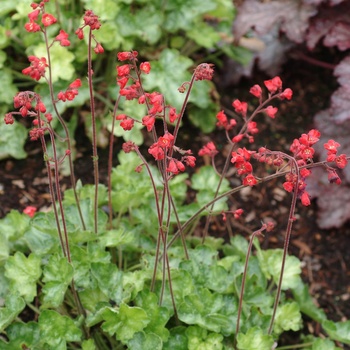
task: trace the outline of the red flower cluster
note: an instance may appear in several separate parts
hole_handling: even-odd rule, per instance
[[[83,18],[84,24],[75,31],[75,33],[80,40],[84,39],[84,34],[83,29],[88,26],[91,30],[96,30],[100,29],[101,25],[101,24],[97,15],[96,16],[92,10],[86,10]],[[97,54],[102,54],[104,51],[104,49],[100,43],[95,39],[94,35],[92,35],[92,39],[95,41],[96,45],[93,51]]]
[[[133,119],[129,117],[124,114],[121,114],[116,116],[116,120],[120,120],[120,126],[126,131],[128,131],[132,129],[134,125],[134,121]]]
[[[29,32],[36,32],[41,30],[41,26],[37,23],[39,19],[39,14],[42,13],[41,20],[42,25],[45,27],[51,26],[57,22],[57,20],[52,14],[46,13],[44,11],[45,3],[49,1],[50,0],[44,0],[38,4],[34,3],[31,4],[33,11],[28,14],[29,22],[25,24],[25,29]]]
[[[258,183],[257,182],[256,178],[252,175],[253,168],[250,162],[251,157],[252,151],[249,151],[245,148],[240,148],[236,151],[232,152],[232,156],[231,161],[234,165],[237,170],[237,174],[241,176],[247,174],[247,175],[243,180],[243,185],[247,186],[253,186]]]
[[[330,162],[335,162],[337,167],[341,169],[345,168],[348,162],[345,154],[341,154],[337,156],[337,148],[341,145],[333,140],[329,140],[328,142],[324,144],[324,148],[328,151],[327,154],[327,161]]]
[[[198,65],[195,70],[194,73],[194,78],[196,81],[201,80],[212,80],[214,69],[211,67],[215,66],[213,64],[203,63],[199,65]]]
[[[29,76],[35,80],[37,81],[41,79],[40,78],[45,76],[46,67],[48,67],[47,63],[46,58],[42,57],[43,58],[39,58],[35,56],[29,56],[28,58],[31,63],[32,64],[28,67],[22,70],[22,73]]]
[[[92,30],[98,30],[101,26],[101,22],[100,24],[97,14],[96,16],[92,10],[86,10],[83,18],[85,26],[89,26],[91,29]]]
[[[234,108],[236,113],[240,114],[245,118],[247,113],[248,105],[246,102],[241,102],[241,101],[237,99],[233,101],[232,105]]]
[[[78,88],[80,88],[82,84],[80,79],[77,79],[71,83],[65,92],[60,91],[57,96],[58,100],[65,102],[66,100],[71,101],[78,95]]]
[[[14,97],[14,106],[16,109],[19,108],[19,112],[22,117],[31,116],[37,116],[37,112],[45,113],[46,112],[46,108],[44,104],[41,100],[40,96],[34,93],[30,92],[18,92]],[[35,103],[34,107],[33,103]]]
[[[218,153],[218,149],[217,151],[215,144],[213,142],[209,142],[199,150],[198,155],[200,156],[204,156],[206,155],[212,158]]]
[[[61,46],[70,46],[70,41],[68,39],[69,35],[64,30],[60,30],[59,36],[58,34],[54,40],[59,41],[59,42]]]
[[[136,51],[128,51],[126,52],[121,52],[117,53],[117,57],[119,61],[128,61],[126,60],[132,61],[136,60],[137,55],[138,57],[138,52]]]
[[[235,119],[230,119],[229,121],[224,111],[219,111],[216,116],[217,120],[218,120],[216,124],[218,127],[222,127],[227,131],[228,131],[235,127],[237,123]]]

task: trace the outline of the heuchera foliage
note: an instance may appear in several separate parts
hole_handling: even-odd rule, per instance
[[[123,204],[130,212],[122,222],[123,212],[115,212],[112,196],[113,129],[111,135],[107,190],[109,223],[106,212],[99,210],[99,177],[95,175],[95,192],[85,192],[84,215],[76,191],[75,180],[71,177],[74,206],[66,206],[61,193],[59,166],[71,153],[69,133],[65,132],[67,148],[62,157],[57,153],[56,140],[61,141],[53,128],[53,115],[49,113],[41,95],[33,90],[16,93],[13,100],[15,111],[5,114],[5,123],[11,125],[16,117],[32,118],[31,141],[40,140],[46,165],[53,211],[47,215],[36,214],[36,207],[28,206],[24,211],[28,234],[21,232],[19,250],[26,244],[26,255],[20,250],[10,256],[9,241],[3,248],[6,264],[1,276],[8,284],[9,294],[1,311],[1,327],[8,330],[6,341],[0,342],[10,346],[18,340],[21,347],[34,344],[54,349],[63,349],[80,342],[85,350],[106,343],[132,349],[171,348],[179,342],[179,349],[223,348],[225,342],[237,349],[271,349],[280,333],[287,330],[299,330],[301,326],[300,308],[296,302],[285,303],[278,310],[282,290],[293,287],[299,300],[301,293],[300,267],[287,254],[297,200],[305,206],[311,205],[306,181],[315,167],[322,167],[332,185],[341,185],[338,171],[346,167],[349,157],[339,151],[340,144],[332,139],[322,143],[327,157],[320,162],[314,162],[315,146],[320,140],[321,132],[315,128],[292,141],[289,154],[261,147],[257,150],[248,150],[260,128],[255,118],[260,114],[275,120],[279,109],[272,104],[276,100],[290,100],[294,94],[290,88],[284,88],[280,77],[276,76],[252,87],[249,91],[257,101],[251,112],[247,102],[234,98],[231,112],[219,111],[216,116],[218,126],[225,133],[229,151],[221,174],[214,164],[220,152],[212,141],[200,148],[198,155],[209,158],[214,168],[215,181],[209,181],[217,187],[195,214],[185,213],[190,219],[180,219],[175,201],[177,194],[171,187],[188,167],[196,167],[196,158],[191,149],[182,149],[177,144],[181,123],[193,85],[213,78],[214,66],[210,63],[202,63],[195,67],[190,81],[185,81],[177,90],[185,96],[180,111],[168,104],[160,91],[144,91],[142,77],[151,73],[152,67],[148,61],[139,63],[137,51],[118,52],[117,57],[122,63],[116,67],[116,86],[119,91],[112,117],[128,133],[139,123],[149,134],[152,142],[145,157],[133,140],[123,143],[124,153],[135,152],[140,162],[135,169],[138,183],[144,167],[149,175],[154,202],[148,218],[140,223],[139,242],[133,243],[132,202],[125,199],[133,196],[127,191],[123,192],[117,205]],[[215,208],[215,203],[245,187],[257,186],[261,182],[284,176],[283,188],[292,194],[284,251],[263,252],[257,244],[253,279],[248,272],[248,263],[255,236],[273,230],[273,223],[265,222],[252,234],[244,264],[241,254],[247,243],[242,237],[233,239],[240,252],[230,253],[218,264],[217,250],[202,244],[188,250],[184,235],[186,228],[206,210],[208,214],[204,237],[212,214],[220,214]],[[67,129],[55,105],[76,99],[82,84],[78,77],[63,91],[55,92],[51,77],[50,49],[52,45],[70,46],[69,35],[61,29],[51,44],[46,42],[48,58],[29,56],[30,66],[22,71],[36,81],[43,79],[48,83],[55,115],[63,128]],[[84,39],[84,28],[88,26],[88,78],[93,136],[93,154],[94,174],[98,173],[98,165],[91,51],[102,55],[105,51],[92,32],[101,28],[99,17],[91,10],[85,10],[82,25],[74,32],[80,41]],[[54,16],[45,12],[45,0],[38,4],[33,4],[26,30],[33,33],[42,31],[45,37],[47,28],[58,22]],[[120,98],[145,106],[145,114],[141,121],[125,113],[117,114]],[[142,263],[123,269],[129,258],[123,259],[123,246],[130,248],[132,242],[135,255],[145,248],[152,256],[142,255]],[[255,313],[252,319],[243,312],[250,303],[243,306],[244,293],[256,296],[257,288],[262,305],[254,306],[247,314]],[[219,187],[228,187],[228,168],[241,179],[242,184],[223,193]],[[17,321],[17,317],[27,305],[39,318],[27,323]],[[255,174],[255,166],[260,163],[274,167],[276,173],[260,178]],[[244,209],[221,210],[222,219],[227,222],[228,213],[236,220],[242,219]],[[273,303],[267,283],[267,278],[276,285],[277,293]],[[176,246],[169,255],[168,250],[179,236],[183,244],[181,253]],[[177,322],[181,321],[181,327],[165,328],[171,317]],[[327,330],[335,337],[342,339],[331,322]],[[142,230],[157,216],[149,236]],[[289,280],[283,281],[284,269],[289,270]],[[198,174],[194,174],[192,188],[196,189]],[[244,332],[240,327],[241,316],[246,321]],[[46,138],[51,140],[52,152],[46,146]],[[326,321],[324,316],[315,315],[319,322]],[[32,335],[25,342],[21,340],[22,335]],[[201,185],[206,191],[208,176]],[[56,224],[57,234],[53,228],[49,217]],[[162,274],[158,274],[158,264],[162,264]],[[137,192],[135,202],[142,200]],[[266,271],[260,271],[260,264],[266,267]],[[35,299],[41,308],[31,304]],[[150,210],[148,201],[142,205]],[[152,239],[156,246],[149,248]],[[179,230],[173,233],[173,225]],[[157,164],[156,170],[150,164]],[[28,224],[31,217],[33,225]]]

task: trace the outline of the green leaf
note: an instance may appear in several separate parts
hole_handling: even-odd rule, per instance
[[[110,308],[105,311],[102,318],[106,321],[102,325],[103,330],[111,335],[116,334],[117,339],[125,343],[129,340],[133,338],[134,334],[143,330],[147,325],[150,321],[146,312],[142,308],[138,307],[131,307],[124,303],[121,303],[119,311],[113,310]]]
[[[134,237],[123,229],[119,229],[111,230],[106,232],[99,235],[98,238],[103,246],[106,247],[117,247],[125,244],[129,244],[133,242],[135,237]]]
[[[187,328],[186,333],[188,340],[188,350],[220,350],[224,348],[222,342],[224,338],[221,334],[213,333],[208,332],[206,329],[192,326]]]
[[[81,1],[85,4],[85,8],[89,9],[93,9],[93,10],[99,17],[102,21],[107,21],[114,20],[119,12],[120,11],[120,7],[118,3],[113,0],[103,0],[105,1],[97,0],[85,0]]]
[[[195,294],[191,294],[184,297],[184,302],[178,306],[178,316],[181,321],[191,325],[198,325],[205,329],[226,335],[232,334],[234,331],[234,326],[236,315],[236,306],[232,297],[228,298],[224,298],[220,293],[212,293],[207,289],[201,287]]]
[[[17,87],[13,84],[12,75],[10,70],[6,68],[2,68],[0,71],[0,77],[2,84],[2,90],[0,96],[0,103],[2,103],[10,105],[13,100],[14,95],[18,92]],[[12,125],[7,125],[9,129],[13,128],[16,123]],[[0,126],[4,125],[7,126],[2,121],[0,125]],[[21,139],[14,139],[17,143]],[[20,125],[24,130],[25,130],[24,126]],[[25,138],[27,134],[24,134],[23,138]],[[2,139],[3,138],[2,134],[0,134]],[[16,127],[19,128],[19,126]]]
[[[84,340],[82,343],[82,350],[95,350],[97,349],[93,339],[87,339],[89,340]]]
[[[5,275],[10,282],[10,285],[13,290],[18,292],[21,297],[22,295],[27,302],[31,302],[37,294],[37,288],[36,283],[40,277],[42,272],[40,265],[41,265],[41,258],[38,256],[32,253],[27,257],[21,252],[16,252],[14,256],[10,256],[7,261],[5,267]]]
[[[205,133],[209,133],[213,131],[216,127],[216,123],[217,105],[213,103],[208,103],[208,106],[204,108],[194,108],[190,107],[187,111],[190,119],[194,126],[198,127]],[[199,86],[199,85],[195,85],[195,89],[192,91],[195,92],[197,87],[204,89],[208,85],[208,89],[211,87],[208,84]],[[195,94],[193,94],[193,99],[195,103]],[[209,95],[209,91],[208,92],[207,96]],[[200,82],[201,84],[204,82]],[[192,101],[192,99],[189,100]]]
[[[128,349],[133,350],[143,350],[147,349],[158,350],[162,350],[163,348],[163,343],[160,337],[156,334],[153,333],[137,332],[132,339],[127,342],[128,348]]]
[[[324,311],[316,306],[309,292],[309,287],[300,280],[299,283],[292,290],[294,299],[295,299],[299,306],[301,311],[308,316],[318,322],[321,323],[327,319],[327,317]]]
[[[162,92],[166,100],[166,104],[170,104],[179,110],[183,103],[184,99],[184,95],[178,92],[178,89],[184,81],[190,81],[191,75],[187,71],[193,64],[192,60],[186,57],[180,55],[179,51],[172,49],[166,49],[161,52],[159,59],[156,61],[151,61],[152,70],[148,75],[144,77],[144,88],[147,90],[157,89]]]
[[[213,199],[220,179],[219,175],[215,171],[212,166],[202,166],[192,177],[191,181],[193,189],[199,191],[196,196],[196,199],[200,206],[204,206]],[[227,206],[226,203],[227,199],[225,198],[215,202],[213,210],[216,212],[221,212],[222,210],[226,210]],[[223,193],[229,189],[229,183],[227,179],[223,179],[219,192],[219,194]]]
[[[77,327],[72,319],[66,316],[61,315],[55,311],[51,310],[43,310],[39,317],[39,324],[41,341],[48,345],[56,350],[67,350],[66,342],[77,342],[81,340],[82,334],[81,330]]]
[[[0,310],[0,331],[2,332],[18,315],[25,307],[25,301],[20,296],[13,294],[8,294],[5,299],[5,307],[1,307]]]
[[[302,325],[302,320],[300,311],[299,306],[296,302],[289,302],[278,307],[274,324],[274,333],[278,335],[282,333],[283,331],[287,331],[291,330],[295,332],[301,329]]]
[[[6,333],[9,339],[8,348],[3,348],[0,344],[1,349],[6,349],[10,350],[19,349],[39,349],[40,335],[39,326],[37,322],[32,322],[24,323],[14,322],[6,329]]]
[[[53,212],[45,213],[38,212],[31,221],[29,229],[26,232],[23,237],[31,251],[38,255],[42,255],[54,252],[58,250],[59,244],[59,240],[58,236],[56,223]]]
[[[108,264],[99,262],[91,263],[91,273],[95,278],[97,282],[99,287],[108,298],[112,300],[118,304],[120,304],[122,297],[122,279],[123,275],[122,271],[119,271],[116,265],[109,263]]]
[[[190,260],[187,260],[180,263],[180,268],[189,272],[189,273],[195,281],[196,285],[200,286],[204,286],[214,291],[225,293],[229,287],[232,282],[228,277],[227,271],[222,267],[217,265],[217,251],[210,248],[206,246],[199,246],[194,250],[190,250]]]
[[[218,174],[215,171],[212,166],[202,166],[200,170],[193,175],[191,179],[192,183],[191,187],[198,191],[207,191],[214,194],[218,185],[220,178]],[[229,190],[229,181],[226,179],[224,179],[221,185],[219,193],[223,193]]]
[[[21,124],[16,121],[11,125],[7,125],[1,121],[0,126],[0,160],[5,158],[12,157],[18,159],[24,159],[27,155],[23,148],[26,141],[27,135],[27,131],[25,127]],[[1,76],[1,70],[0,73],[0,79],[2,79]],[[11,100],[13,96],[11,92]]]
[[[341,350],[341,348],[337,347],[334,343],[334,342],[329,339],[324,339],[318,338],[314,340],[312,344],[312,347],[308,348],[305,348],[305,350]],[[306,342],[306,340],[303,341]]]
[[[164,17],[163,13],[158,9],[157,10],[152,2],[149,2],[147,7],[139,8],[135,8],[135,10],[131,12],[129,6],[124,6],[123,10],[120,13],[117,18],[117,22],[119,29],[119,31],[123,37],[130,37],[134,36],[141,40],[150,44],[154,44],[158,42],[162,34],[162,30],[160,26],[162,24]]]
[[[273,278],[274,282],[277,284],[280,276],[281,270],[283,251],[282,249],[273,249],[265,251],[259,250],[257,256],[260,261],[261,267],[263,271],[267,278]],[[301,272],[300,263],[299,259],[294,256],[286,256],[285,266],[282,285],[282,290],[296,287],[300,281],[300,276]]]
[[[270,335],[264,334],[262,330],[257,327],[251,327],[246,334],[240,333],[237,336],[237,348],[240,350],[271,350],[274,343],[274,338]]]
[[[57,254],[55,254],[50,257],[48,264],[44,267],[43,272],[43,281],[45,284],[42,290],[44,295],[43,300],[42,308],[56,308],[60,306],[63,301],[66,291],[73,277],[73,268],[68,262],[66,258],[61,257]]]
[[[350,344],[350,321],[339,322],[335,322],[327,320],[322,322],[322,326],[323,328],[327,333],[330,337],[331,339],[339,341],[346,344]]]
[[[153,333],[159,336],[162,341],[167,341],[169,334],[169,330],[165,327],[171,315],[169,310],[165,307],[159,305],[158,299],[156,295],[148,290],[142,290],[138,295],[135,300],[137,306],[139,306],[145,310],[147,314],[150,319],[149,323],[144,330],[144,332],[149,333]]]
[[[170,336],[168,340],[163,346],[163,350],[179,350],[188,349],[188,339],[185,332],[187,328],[183,326],[177,326],[179,327],[171,328],[170,331]]]
[[[165,2],[165,9],[166,19],[164,25],[165,29],[170,32],[174,32],[181,29],[187,31],[193,26],[194,20],[202,14],[212,11],[216,8],[216,1],[212,0],[208,0],[204,2],[201,0],[173,0]]]
[[[218,43],[221,39],[219,33],[215,31],[213,27],[204,22],[200,21],[197,21],[195,25],[188,31],[187,32],[188,37],[192,39],[194,41],[200,46],[208,49],[213,48],[215,47],[216,43]]]

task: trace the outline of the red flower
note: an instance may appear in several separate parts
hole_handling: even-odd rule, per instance
[[[69,42],[68,37],[69,35],[64,30],[60,30],[59,36],[58,34],[55,39],[55,40],[59,41],[61,46],[70,46],[70,40]]]
[[[142,62],[140,65],[140,70],[146,74],[150,74],[149,73],[151,69],[150,63],[148,62]]]
[[[293,182],[287,181],[283,183],[283,185],[284,189],[288,192],[292,192],[294,190],[294,186]]]
[[[128,51],[126,52],[121,52],[117,53],[117,57],[119,61],[133,60],[134,59],[137,57],[138,53],[137,51],[133,51],[129,52]]]
[[[264,83],[266,87],[269,91],[270,93],[274,93],[282,88],[282,82],[280,78],[280,77],[277,76],[273,78],[274,79],[264,81]]]
[[[265,109],[265,112],[270,118],[274,119],[276,116],[276,112],[277,114],[278,109],[277,107],[269,106]]]
[[[95,46],[94,51],[96,54],[100,54],[104,53],[104,49],[100,43],[97,43],[96,48]]]
[[[129,153],[134,150],[135,150],[136,146],[135,145],[132,141],[128,141],[124,143],[123,142],[122,148],[125,153]]]
[[[306,168],[302,168],[300,171],[300,174],[302,178],[305,178],[311,175],[311,171],[310,170]]]
[[[12,124],[14,123],[14,119],[11,113],[6,113],[8,114],[5,114],[4,120],[5,124]]]
[[[304,191],[301,196],[301,201],[304,206],[309,206],[311,203],[309,195],[307,192],[308,191]]]
[[[247,128],[247,132],[251,134],[257,134],[259,131],[257,127],[257,123],[253,121],[249,122],[248,121]]]
[[[244,212],[243,209],[240,208],[240,209],[235,210],[233,213],[235,219],[239,219],[243,213]]]
[[[29,20],[32,21],[37,21],[38,19],[39,13],[40,15],[40,11],[39,9],[35,9],[35,10],[29,13],[28,16]]]
[[[228,120],[226,115],[224,111],[222,110],[223,111],[218,112],[216,116],[216,117],[218,121],[216,124],[218,127],[222,127],[226,128],[228,125]]]
[[[146,126],[148,132],[149,130],[149,133],[152,129],[155,123],[155,117],[148,115],[146,115],[146,116],[142,118],[142,123],[145,127]]]
[[[347,158],[345,154],[343,154],[339,155],[339,156],[335,158],[335,162],[338,168],[343,169],[346,167],[347,163],[348,163]]]
[[[28,58],[31,63],[32,64],[28,67],[22,70],[22,73],[29,76],[34,79],[38,81],[41,77],[45,75],[45,71],[48,66],[44,57],[40,58],[33,56],[29,56]]]
[[[207,155],[211,157],[214,157],[218,152],[216,148],[214,143],[213,142],[209,142],[199,150],[198,155],[201,156]]]
[[[57,96],[58,100],[60,100],[64,102],[66,101],[66,96],[64,92],[60,91]]]
[[[117,71],[118,77],[124,77],[129,75],[130,73],[130,66],[127,64],[120,66],[117,67]]]
[[[241,114],[245,117],[247,112],[248,104],[246,102],[242,102],[237,99],[233,101],[232,105],[235,109],[236,113],[240,113]]]
[[[134,125],[134,120],[130,118],[129,118],[122,120],[120,124],[121,127],[126,131],[127,131],[132,129]]]
[[[80,79],[76,79],[76,80],[72,82],[69,86],[69,88],[74,89],[79,88],[83,85],[82,84]]]
[[[335,184],[340,185],[342,181],[341,180],[339,176],[336,172],[335,170],[331,169],[327,169],[328,173],[328,179],[330,183],[337,183]]]
[[[257,85],[252,86],[249,92],[256,97],[259,98],[262,96],[262,90],[260,86],[256,84]]]
[[[44,26],[46,27],[50,26],[55,23],[57,22],[57,20],[52,14],[44,13],[41,20]]]
[[[318,142],[321,134],[317,129],[313,129],[309,131],[308,134],[302,134],[302,135],[299,139],[300,143],[307,146],[311,146]]]
[[[245,186],[249,186],[251,187],[257,184],[257,181],[255,177],[251,174],[247,175],[243,180],[243,185]]]
[[[235,166],[237,169],[237,174],[239,175],[248,174],[252,172],[253,168],[250,162],[249,162],[243,161],[245,162],[237,162],[236,161]],[[232,160],[231,161],[232,163]]]
[[[91,26],[89,27],[93,30],[98,30],[101,26],[101,24],[98,19],[98,16],[94,14],[95,13],[91,10],[87,10],[85,13],[85,14],[83,19],[86,26]]]
[[[333,154],[337,153],[337,149],[340,145],[340,144],[331,139],[326,143],[324,144],[324,148],[330,152],[331,153],[335,153]]]
[[[185,156],[183,159],[183,160],[187,166],[194,167],[195,167],[196,158],[193,156]]]
[[[245,134],[239,134],[232,138],[232,142],[234,143],[238,143],[239,142],[243,139],[244,135]]]
[[[170,123],[174,123],[178,118],[180,116],[176,114],[176,109],[173,107],[172,106],[169,110],[169,119]]]
[[[25,24],[25,26],[24,26],[26,30],[26,31],[31,32],[37,32],[41,30],[41,29],[40,25],[36,23],[32,20],[30,20],[30,22]]]
[[[198,65],[194,72],[195,79],[196,81],[201,80],[212,80],[214,69],[211,67],[215,66],[213,64],[203,63],[199,65]]]
[[[82,40],[84,37],[83,29],[82,28],[78,28],[75,32],[75,33],[80,40]]]
[[[302,147],[299,154],[297,155],[300,156],[303,160],[307,160],[312,159],[315,152],[315,150],[314,149],[310,147],[304,147],[306,146]]]
[[[280,98],[283,99],[291,100],[293,93],[293,92],[290,88],[286,88],[280,95]]]
[[[76,89],[67,89],[67,91],[65,93],[66,99],[69,101],[75,100],[74,99],[78,94],[78,90]]]
[[[165,155],[163,148],[160,147],[157,142],[155,143],[149,147],[148,151],[155,159],[156,160],[160,160],[164,159]]]
[[[36,212],[37,210],[37,208],[32,206],[27,206],[23,211],[23,213],[27,215],[32,218]]]
[[[117,79],[117,84],[119,85],[120,89],[124,89],[128,81],[128,77],[123,77],[119,79]]]
[[[171,133],[167,132],[164,136],[159,137],[158,142],[157,142],[159,146],[163,148],[168,149],[172,147],[173,147],[174,137]]]
[[[35,107],[36,112],[37,111],[41,111],[39,112],[44,113],[46,112],[46,107],[43,102],[39,101],[38,101]]]

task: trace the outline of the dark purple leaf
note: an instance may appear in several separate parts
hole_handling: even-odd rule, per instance
[[[350,18],[350,4],[348,0],[338,6],[330,7],[321,7],[317,15],[310,20],[310,24],[306,39],[307,45],[309,49],[313,49],[320,40],[320,39],[324,37],[323,44],[329,47],[337,46],[341,50],[345,50],[350,47],[350,38],[349,34]]]
[[[295,0],[286,0],[263,2],[255,0],[245,0],[238,10],[238,14],[235,20],[234,27],[234,34],[237,40],[240,38],[250,30],[254,29],[257,34],[263,35],[269,32],[275,27],[280,31],[284,32],[289,39],[294,42],[299,43],[303,42],[308,26],[309,18],[313,16],[317,13],[316,5],[305,4]]]

